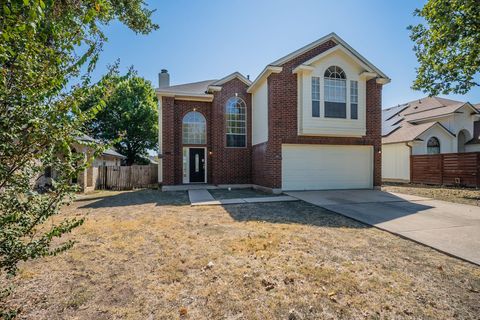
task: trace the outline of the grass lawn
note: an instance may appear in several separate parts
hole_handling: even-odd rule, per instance
[[[382,186],[382,191],[395,192],[420,196],[446,201],[465,204],[480,206],[480,189],[468,188],[452,187],[436,186],[417,184],[397,184],[391,183]]]
[[[259,190],[255,190],[251,188],[246,188],[244,189],[233,189],[229,191],[228,189],[214,189],[208,190],[213,197],[217,200],[231,199],[246,198],[267,197],[274,196],[279,196],[278,194],[274,194],[263,192]]]
[[[480,268],[425,247],[303,202],[248,204],[221,206],[191,207],[185,192],[162,193],[154,190],[141,190],[129,192],[93,194],[65,209],[65,215],[88,215],[86,223],[69,235],[79,241],[73,249],[56,257],[50,257],[23,264],[15,283],[17,287],[8,306],[22,308],[20,319],[356,319],[398,319],[405,318],[428,319],[477,319],[480,312]]]

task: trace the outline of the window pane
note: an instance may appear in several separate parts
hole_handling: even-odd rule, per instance
[[[227,134],[227,147],[245,147],[246,145],[246,137],[245,135]]]
[[[330,102],[325,101],[325,117],[330,118],[346,118],[346,103]]]
[[[183,140],[182,138],[184,144],[206,144],[206,122],[204,116],[198,112],[190,112],[185,115],[183,121],[182,128],[183,136]]]
[[[312,101],[312,117],[320,117],[320,101]]]
[[[353,103],[351,105],[351,119],[358,119],[358,105]]]
[[[227,147],[246,147],[246,107],[245,102],[241,99],[237,97],[233,97],[228,100],[226,104],[225,114],[226,120]]]

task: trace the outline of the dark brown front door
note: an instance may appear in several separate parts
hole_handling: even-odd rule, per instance
[[[205,182],[205,149],[201,148],[189,148],[189,179],[191,183]]]

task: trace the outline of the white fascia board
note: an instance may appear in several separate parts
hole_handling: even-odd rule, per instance
[[[203,94],[187,92],[175,92],[161,91],[157,91],[157,96],[158,98],[165,97],[173,97],[177,100],[198,101],[206,101],[208,102],[213,101],[213,95],[211,94]]]
[[[263,71],[260,74],[253,82],[247,90],[248,93],[253,93],[257,88],[270,74],[275,73],[279,73],[284,69],[281,67],[276,66],[272,66],[268,65],[270,66],[265,67]]]
[[[309,73],[316,69],[315,68],[311,66],[309,66],[305,64],[302,64],[296,67],[296,68],[292,70],[292,73],[295,74],[304,72]]]
[[[208,86],[208,92],[219,92],[223,89],[222,88],[221,86],[217,86],[212,85]]]
[[[253,83],[251,81],[244,76],[239,72],[237,71],[213,83],[212,86],[219,86],[235,78],[237,78],[243,82],[248,86],[249,86]]]
[[[390,80],[390,78],[360,54],[347,43],[336,34],[333,32],[301,48],[273,62],[269,65],[281,65],[297,57],[306,52],[327,41],[332,40],[347,49],[347,51],[361,61],[366,65],[370,67],[366,69],[370,69],[374,71],[382,78],[388,79],[387,84]],[[309,64],[308,62],[303,64]],[[331,50],[330,48],[327,52]]]

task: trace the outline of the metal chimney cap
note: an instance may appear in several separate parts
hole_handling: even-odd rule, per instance
[[[161,69],[161,73],[168,73],[168,70],[166,69]]]

